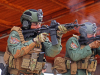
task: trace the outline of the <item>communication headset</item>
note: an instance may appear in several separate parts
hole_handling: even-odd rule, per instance
[[[79,31],[81,35],[81,37],[82,37],[86,38],[87,36],[87,28],[85,26],[81,26],[83,27],[80,27]]]
[[[26,30],[29,29],[30,29],[31,25],[31,22],[29,20],[25,20],[25,18],[22,22],[22,28]]]

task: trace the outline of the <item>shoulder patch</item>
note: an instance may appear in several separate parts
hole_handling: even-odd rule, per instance
[[[10,43],[12,44],[16,44],[20,42],[21,41],[16,38],[11,36]]]
[[[79,47],[74,43],[72,41],[71,46],[71,47],[75,49]]]

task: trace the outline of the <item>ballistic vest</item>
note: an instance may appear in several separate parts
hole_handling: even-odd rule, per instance
[[[9,51],[8,47],[7,46],[6,51],[4,55],[4,59],[5,63],[9,65],[9,70],[10,74],[19,74],[16,72],[20,72],[19,71],[23,73],[34,73],[39,74],[41,72],[43,65],[44,67],[45,62],[38,62],[37,60],[39,56],[38,56],[41,51],[42,53],[41,47],[42,49],[42,45],[40,44],[35,44],[34,48],[28,52],[29,53],[21,57],[15,58],[13,56]],[[25,41],[22,33],[22,29],[20,27],[16,27],[14,26],[11,30],[11,31],[15,31],[18,32],[20,39],[21,43],[23,44],[28,41]]]

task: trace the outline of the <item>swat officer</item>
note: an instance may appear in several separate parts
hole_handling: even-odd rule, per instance
[[[9,66],[8,70],[11,75],[28,75],[39,74],[41,72],[43,64],[42,66],[42,64],[44,59],[43,55],[44,57],[44,51],[47,56],[54,57],[58,54],[59,54],[62,48],[61,43],[61,36],[68,31],[66,29],[65,27],[60,25],[58,26],[59,30],[57,32],[57,37],[58,35],[57,41],[58,39],[58,44],[54,45],[53,46],[47,37],[49,35],[46,33],[40,33],[39,35],[36,33],[35,32],[32,34],[27,35],[23,34],[23,31],[28,30],[40,28],[41,26],[42,21],[43,17],[43,13],[41,9],[37,10],[33,9],[28,9],[30,10],[27,10],[22,14],[21,19],[20,18],[22,24],[22,28],[14,26],[11,30],[11,32],[7,41],[7,49],[4,56],[4,61],[5,59],[6,64],[10,65]]]
[[[99,54],[100,56],[100,41],[98,40],[95,41],[91,40],[89,42],[89,38],[96,37],[96,30],[97,28],[95,23],[86,22],[85,24],[84,22],[85,26],[81,26],[79,30],[80,34],[80,36],[74,35],[72,36],[74,37],[69,38],[66,44],[66,53],[65,57],[68,57],[65,59],[67,59],[66,63],[67,73],[63,73],[63,75],[91,75],[95,72],[97,64],[97,61],[96,61],[94,56],[97,54]],[[71,59],[68,59],[69,58]]]

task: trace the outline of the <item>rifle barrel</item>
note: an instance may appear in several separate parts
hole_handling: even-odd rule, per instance
[[[60,24],[63,26],[67,28],[67,29],[71,29],[69,28],[74,29],[74,27],[84,26],[86,24],[74,24],[70,23],[68,24]]]

